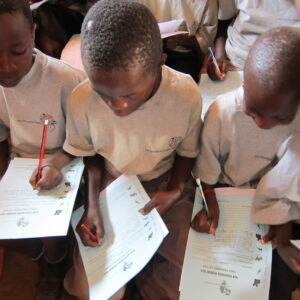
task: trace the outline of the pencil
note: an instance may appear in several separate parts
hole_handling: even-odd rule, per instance
[[[211,219],[209,213],[209,211],[206,199],[204,195],[204,194],[201,183],[199,178],[195,178],[192,173],[192,175],[196,182],[196,184],[200,191],[204,206],[205,211],[208,219],[208,222],[207,222],[210,227],[211,224]]]
[[[45,118],[44,123],[43,129],[43,133],[41,145],[40,152],[39,163],[38,167],[37,182],[40,180],[42,171],[42,167],[44,155],[45,149],[45,144],[47,136],[47,132],[49,120],[48,118]]]
[[[213,52],[211,47],[208,47],[208,49],[210,53],[210,55],[212,59],[214,65],[217,70],[220,74],[222,74],[219,67]]]
[[[92,233],[90,229],[84,224],[81,224],[81,228],[83,229],[85,233],[89,235],[89,236],[93,241],[98,243],[98,240],[96,235]]]

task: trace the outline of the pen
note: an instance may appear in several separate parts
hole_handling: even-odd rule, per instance
[[[222,74],[219,67],[213,52],[211,47],[208,47],[208,49],[210,53],[210,55],[212,59],[214,65],[217,70],[220,74]]]
[[[98,240],[96,235],[92,233],[90,229],[84,224],[81,224],[81,228],[83,229],[85,233],[89,235],[89,236],[94,242],[98,243]]]
[[[209,215],[209,211],[206,199],[204,195],[204,194],[201,183],[199,178],[195,178],[192,173],[192,175],[196,182],[196,184],[200,191],[202,198],[204,206],[205,211],[208,219],[208,222],[207,222],[210,227],[211,224],[211,219]]]
[[[49,120],[48,118],[45,118],[44,123],[43,129],[43,133],[41,145],[40,152],[39,163],[38,167],[37,182],[39,181],[41,177],[42,167],[44,155],[45,149],[45,145],[47,134],[47,132]]]

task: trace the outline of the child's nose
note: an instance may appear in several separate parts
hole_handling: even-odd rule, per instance
[[[116,99],[110,100],[110,105],[113,109],[118,110],[123,110],[127,108],[128,107],[128,103],[127,99],[123,98],[118,98]]]
[[[252,115],[252,117],[254,120],[257,126],[262,129],[269,129],[275,126],[274,121],[273,123],[270,119],[264,118],[257,116],[253,117]]]
[[[9,54],[1,54],[0,52],[0,69],[3,71],[9,71],[13,69],[16,69],[16,66],[13,60]]]

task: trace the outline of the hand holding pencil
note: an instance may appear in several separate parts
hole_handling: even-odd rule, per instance
[[[60,183],[62,179],[62,175],[60,171],[55,168],[52,164],[46,161],[47,162],[44,161],[45,149],[49,119],[45,118],[43,126],[43,130],[40,151],[39,162],[38,166],[34,171],[29,181],[33,188],[33,189],[38,190],[45,190],[50,189],[54,187]],[[51,171],[48,170],[51,169]]]
[[[203,209],[198,212],[194,218],[191,223],[191,227],[195,230],[199,232],[205,233],[209,233],[215,235],[218,224],[219,216],[219,208],[216,197],[214,191],[212,187],[203,183],[201,184],[199,179],[196,179],[197,187],[199,188],[203,203]],[[201,188],[203,184],[203,189]]]
[[[81,219],[77,226],[76,230],[85,246],[93,247],[97,246],[101,244],[104,236],[104,229],[102,221],[102,218],[99,209],[91,209],[87,208],[84,213],[84,214]]]
[[[223,81],[225,78],[227,70],[227,64],[226,59],[217,59],[215,56],[213,51],[211,47],[209,47],[210,60],[207,67],[207,73],[212,80],[219,80]]]

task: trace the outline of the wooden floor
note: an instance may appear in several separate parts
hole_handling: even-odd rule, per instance
[[[5,251],[4,257],[3,272],[0,278],[0,300],[34,300],[36,291],[35,286],[37,282],[38,276],[38,265],[33,261],[23,256],[13,252],[9,252]],[[63,291],[62,296],[59,300],[77,300],[78,298],[69,295]]]

